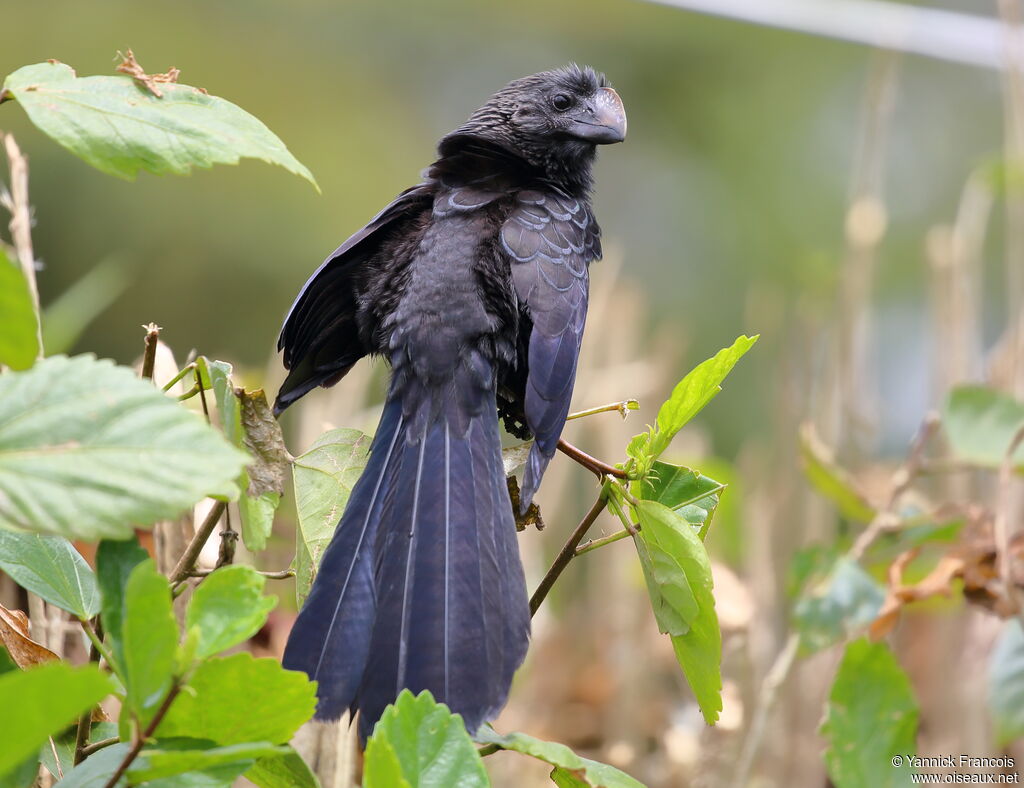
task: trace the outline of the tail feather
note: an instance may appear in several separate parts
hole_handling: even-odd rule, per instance
[[[373,446],[371,457],[325,557],[312,592],[294,627],[285,655],[285,667],[304,670],[319,681],[317,718],[337,718],[347,707],[360,712],[360,734],[365,740],[386,705],[405,687],[415,692],[427,689],[463,716],[470,731],[497,713],[505,703],[513,675],[525,656],[529,634],[529,612],[515,529],[503,472],[493,390],[474,401],[454,397],[433,412],[438,415],[427,424],[406,414],[393,390]]]
[[[403,423],[401,407],[396,403],[386,408],[371,448],[371,456],[363,475],[353,490],[345,515],[324,555],[310,594],[292,630],[283,658],[285,668],[303,671],[319,683],[317,717],[324,719],[338,718],[348,708],[359,685],[369,649],[375,606],[375,589],[373,581],[373,547],[380,518],[384,476],[402,434]]]

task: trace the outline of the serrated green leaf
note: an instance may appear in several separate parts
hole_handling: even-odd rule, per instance
[[[213,572],[196,588],[187,608],[185,622],[186,629],[199,631],[195,657],[201,659],[215,654],[245,641],[260,629],[276,603],[276,597],[262,597],[266,579],[249,566],[235,565],[221,568]]]
[[[0,676],[0,696],[6,716],[17,710],[16,719],[7,718],[13,724],[5,725],[3,745],[0,749],[0,776],[16,768],[27,758],[36,755],[40,747],[48,738],[67,726],[76,718],[99,702],[112,691],[112,682],[95,666],[90,664],[76,669],[63,662],[49,662],[28,670],[8,672]]]
[[[678,383],[668,400],[659,409],[655,427],[632,438],[627,450],[628,455],[634,459],[641,473],[646,472],[650,465],[669,445],[676,434],[714,398],[721,389],[721,384],[737,362],[753,345],[759,339],[756,335],[752,337],[741,336],[728,348],[719,351],[716,355],[697,366]]]
[[[64,779],[57,783],[56,788],[103,788],[130,750],[132,745],[128,742],[122,742],[102,749],[92,755],[69,772],[65,772]],[[119,787],[125,785],[127,781],[123,778],[116,783]]]
[[[712,572],[706,549],[692,526],[679,514],[657,502],[640,500],[634,508],[641,528],[636,540],[646,546],[654,559],[655,552],[659,557],[652,561],[652,578],[659,594],[651,594],[659,627],[671,634],[675,654],[707,722],[713,725],[721,709],[721,635],[714,603]],[[668,605],[675,617],[658,614],[658,605]],[[679,620],[687,625],[686,631],[680,631]],[[675,633],[668,625],[675,624]]]
[[[261,121],[230,102],[184,84],[160,84],[161,99],[126,76],[97,76],[78,78],[72,68],[63,63],[51,62],[22,67],[8,76],[2,87],[17,99],[35,125],[62,146],[103,172],[133,180],[140,168],[156,174],[188,174],[193,167],[208,168],[215,164],[237,164],[240,158],[255,158],[280,166],[317,186],[311,173]]]
[[[996,735],[999,745],[1003,746],[1024,735],[1024,632],[1018,617],[1007,620],[992,653],[989,669],[989,705],[995,725]]]
[[[310,768],[298,753],[289,747],[289,751],[281,756],[261,758],[244,774],[245,778],[261,788],[320,788],[320,782]]]
[[[881,586],[854,561],[846,557],[840,557],[835,563],[827,576],[807,589],[797,602],[794,611],[794,622],[801,637],[801,647],[806,652],[814,652],[833,645],[871,623],[877,615],[885,598],[885,593]]]
[[[158,572],[152,559],[147,559],[136,566],[131,572],[125,588],[122,634],[126,698],[121,717],[123,731],[128,719],[134,716],[144,729],[155,713],[171,685],[179,633],[172,609],[171,589],[166,578]]]
[[[303,603],[311,586],[324,551],[331,539],[347,503],[352,488],[365,468],[371,439],[355,429],[337,429],[326,432],[304,453],[296,458],[292,467],[298,520],[296,558],[296,590],[299,606]]]
[[[483,726],[477,734],[477,740],[483,743],[495,744],[502,748],[528,755],[548,763],[555,767],[561,782],[552,775],[555,784],[600,788],[644,788],[642,783],[618,769],[609,765],[581,757],[564,744],[546,741],[518,732],[501,735],[488,726]]]
[[[15,370],[24,370],[31,367],[39,354],[38,335],[38,320],[29,287],[22,270],[14,261],[10,260],[2,247],[0,247],[0,364]]]
[[[909,680],[886,645],[861,639],[847,646],[832,687],[821,732],[830,744],[824,755],[828,772],[837,788],[885,788],[912,784],[909,762],[900,767],[893,765],[893,756],[914,754],[918,709]]]
[[[266,742],[248,742],[219,747],[211,742],[193,738],[179,738],[170,740],[158,740],[153,747],[143,749],[127,773],[130,783],[147,782],[190,772],[209,772],[216,770],[219,777],[229,783],[235,777],[249,769],[261,758],[284,756],[290,748]]]
[[[413,788],[446,788],[457,785],[461,788],[472,788],[491,785],[480,757],[467,733],[460,715],[452,714],[446,705],[437,703],[428,690],[415,697],[407,690],[402,690],[394,704],[386,708],[367,743],[364,776],[364,788],[393,788],[406,784]],[[396,776],[395,765],[396,758],[401,769]]]
[[[134,528],[177,516],[207,494],[236,492],[233,483],[249,457],[232,447],[197,415],[189,412],[123,367],[85,355],[72,358],[56,356],[37,363],[31,370],[0,375],[0,526],[58,534],[88,540],[130,538]]]
[[[952,390],[945,404],[943,422],[951,447],[957,457],[983,466],[1000,467],[1016,433],[1024,424],[1024,404],[1005,393],[988,387],[971,385],[958,387]],[[1024,470],[1024,444],[1014,454],[1014,463],[1018,471]]]
[[[69,541],[62,537],[8,531],[0,529],[0,568],[18,584],[49,602],[81,618],[90,618],[100,610],[100,598],[93,571]]]
[[[287,742],[301,725],[312,717],[316,707],[315,685],[304,673],[285,670],[278,661],[270,658],[257,659],[246,652],[226,657],[209,659],[199,665],[157,729],[158,737],[188,736],[211,740],[223,746],[251,741]]]
[[[800,429],[800,452],[806,477],[819,492],[834,503],[842,516],[858,522],[869,522],[875,517],[876,512],[850,475],[834,461],[830,451],[821,441],[811,423],[807,423]]]
[[[99,545],[96,556],[97,576],[102,603],[101,610],[101,618],[103,629],[112,645],[113,656],[118,668],[124,668],[123,628],[125,609],[125,597],[128,580],[135,567],[147,559],[148,555],[135,538],[125,540],[103,540]]]
[[[692,525],[698,528],[700,539],[704,540],[719,502],[719,495],[726,488],[723,484],[686,467],[655,461],[647,475],[633,484],[634,495],[644,499],[656,501],[678,512]]]

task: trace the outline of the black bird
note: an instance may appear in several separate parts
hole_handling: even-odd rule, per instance
[[[601,74],[573,65],[512,81],[439,143],[439,156],[419,184],[407,190],[331,254],[304,285],[285,321],[278,344],[289,372],[274,405],[278,413],[316,386],[336,384],[363,355],[380,355],[391,363],[392,379],[367,466],[353,492],[287,644],[283,663],[319,681],[317,718],[336,719],[347,709],[360,712],[360,734],[365,740],[384,709],[405,688],[430,691],[462,716],[471,733],[504,707],[513,675],[527,651],[531,617],[501,456],[499,408],[508,430],[536,438],[524,474],[520,505],[526,509],[555,450],[569,408],[588,303],[588,263],[600,257],[600,232],[589,202],[596,145],[623,141],[627,127],[622,101]]]

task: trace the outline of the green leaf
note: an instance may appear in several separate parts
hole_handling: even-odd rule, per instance
[[[209,659],[199,665],[157,729],[159,737],[187,736],[208,739],[222,745],[236,744],[251,741],[287,742],[301,725],[312,717],[316,707],[315,685],[304,673],[285,670],[277,660],[269,658],[257,659],[245,652],[226,657]]]
[[[1005,624],[1002,632],[993,650],[989,670],[989,705],[995,724],[997,740],[1001,747],[1024,735],[1024,631],[1018,618],[1010,618]]]
[[[300,607],[308,594],[324,551],[329,543],[348,501],[352,488],[364,469],[368,456],[370,438],[357,430],[337,429],[325,433],[303,454],[296,458],[293,464],[293,477],[298,518],[296,561],[296,593]]]
[[[87,540],[130,538],[134,527],[172,518],[209,493],[229,494],[235,489],[232,483],[249,457],[226,443],[216,430],[125,368],[85,355],[72,358],[53,357],[37,363],[31,370],[0,375],[0,526],[54,533]]]
[[[263,550],[272,529],[274,515],[284,491],[284,476],[290,463],[280,427],[271,410],[262,389],[251,392],[235,387],[231,379],[232,367],[229,363],[201,358],[200,380],[212,387],[217,401],[225,435],[232,444],[247,449],[255,461],[244,469],[237,482],[243,493],[238,503],[242,527],[242,538],[247,548],[253,551]]]
[[[50,662],[25,671],[13,671],[0,675],[0,696],[6,716],[17,710],[16,719],[8,718],[11,724],[5,725],[3,746],[0,750],[0,776],[16,768],[27,758],[36,755],[43,742],[67,726],[77,717],[91,708],[112,691],[112,682],[93,664],[74,669],[65,662]]]
[[[132,713],[137,717],[142,728],[151,720],[171,685],[178,637],[178,628],[173,614],[171,592],[167,579],[157,572],[153,559],[146,559],[132,570],[125,589],[122,636],[123,640],[124,676],[126,695],[122,716],[122,726]]]
[[[893,756],[914,754],[918,709],[909,680],[886,645],[882,643],[873,644],[863,639],[848,644],[832,687],[821,732],[830,744],[824,755],[828,772],[837,788],[882,788],[911,785],[911,771],[908,762],[899,768],[893,765]]]
[[[65,772],[65,778],[58,783],[55,788],[103,788],[130,750],[132,745],[126,741],[102,749],[92,755],[69,772]],[[116,785],[121,786],[127,782],[122,778]]]
[[[33,365],[39,352],[38,337],[38,321],[28,283],[21,269],[14,261],[10,260],[2,247],[0,247],[0,364],[15,370],[25,370]]]
[[[800,450],[805,475],[815,488],[825,497],[833,502],[842,516],[848,519],[859,522],[869,522],[875,517],[876,512],[850,475],[834,461],[830,450],[822,442],[812,424],[808,422],[800,429]]]
[[[5,646],[0,642],[0,675],[19,669]]]
[[[135,538],[125,540],[102,540],[98,547],[96,557],[98,583],[102,601],[101,614],[103,629],[112,645],[113,655],[118,667],[123,669],[124,663],[123,630],[125,607],[125,597],[128,580],[135,567],[147,559],[148,555]]]
[[[94,573],[70,542],[62,537],[8,531],[0,529],[0,568],[20,585],[49,602],[83,619],[90,618],[100,610],[100,600]]]
[[[719,503],[719,495],[725,489],[725,485],[688,468],[658,461],[654,462],[648,475],[634,485],[634,493],[637,497],[658,502],[682,515],[690,524],[698,528],[702,542]]]
[[[402,690],[394,704],[386,708],[367,744],[365,753],[364,788],[394,788],[405,784],[413,788],[446,788],[457,785],[462,788],[491,785],[486,772],[459,714],[451,714],[447,706],[436,702],[428,690],[415,697],[407,690]],[[395,770],[396,759],[401,770]]]
[[[282,756],[288,753],[290,748],[275,745],[268,742],[248,742],[226,746],[216,746],[211,742],[195,739],[184,738],[167,741],[158,740],[154,747],[142,751],[127,773],[130,782],[135,783],[169,777],[189,772],[217,770],[228,783],[236,776],[250,768],[261,758]]]
[[[488,726],[483,726],[477,734],[478,741],[497,745],[503,749],[519,752],[549,763],[556,768],[563,782],[559,782],[553,773],[552,778],[558,785],[591,786],[603,788],[644,788],[643,784],[625,773],[609,765],[581,757],[564,744],[546,741],[518,732],[501,735]]]
[[[249,566],[236,565],[224,567],[213,572],[196,589],[186,611],[185,625],[188,630],[195,628],[199,632],[195,655],[199,659],[211,656],[246,640],[259,630],[276,603],[276,597],[262,597],[266,579]]]
[[[0,774],[0,788],[34,788],[39,771],[39,765],[37,757],[29,755],[23,762],[4,774]]]
[[[657,417],[656,426],[645,433],[635,436],[627,449],[629,456],[635,459],[642,474],[648,469],[651,461],[659,456],[669,445],[676,434],[714,398],[721,389],[721,384],[736,363],[753,345],[758,339],[756,335],[752,337],[740,336],[731,347],[721,350],[713,357],[701,363],[678,383],[669,399],[661,407]]]
[[[65,64],[52,62],[23,67],[8,76],[2,87],[17,99],[33,123],[44,133],[97,169],[120,178],[133,179],[140,168],[156,174],[188,174],[193,167],[208,168],[217,163],[237,164],[240,158],[256,158],[282,167],[316,185],[311,173],[289,152],[281,140],[259,120],[228,101],[183,84],[161,84],[162,99],[157,97],[125,75],[77,78],[73,69]]]
[[[1024,423],[1024,404],[997,390],[981,386],[962,386],[953,389],[946,402],[943,421],[950,444],[955,454],[960,458],[983,466],[1000,467],[1013,438]],[[1024,470],[1024,444],[1014,454],[1014,464],[1019,471]]]
[[[839,642],[872,622],[878,613],[886,595],[881,586],[854,561],[846,557],[840,557],[825,578],[809,587],[797,602],[794,611],[795,625],[801,637],[801,647],[808,652],[815,652]]]
[[[653,607],[661,629],[671,634],[674,652],[707,722],[713,725],[721,709],[721,636],[714,604],[713,581],[709,557],[694,528],[680,515],[657,502],[640,500],[634,509],[641,527],[635,542],[646,547],[651,555],[651,566],[644,566]],[[685,631],[680,625],[680,621],[686,625]]]
[[[76,743],[77,726],[72,726],[61,735],[52,738],[53,744],[52,748],[49,740],[43,743],[39,750],[38,757],[38,762],[44,765],[54,778],[59,778],[62,771],[65,775],[73,769]],[[92,723],[90,731],[90,742],[96,742],[118,735],[117,724],[109,722]]]
[[[261,758],[244,774],[245,778],[261,788],[320,788],[320,782],[310,768],[298,753],[289,747],[288,752],[280,756]]]

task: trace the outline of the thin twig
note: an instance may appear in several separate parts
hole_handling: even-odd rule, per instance
[[[766,675],[760,689],[757,704],[748,734],[743,744],[733,784],[739,788],[745,788],[748,782],[749,774],[765,732],[769,712],[773,706],[778,692],[788,676],[795,662],[800,640],[798,633],[792,633]]]
[[[76,732],[76,739],[75,748],[73,756],[73,765],[77,765],[86,757],[85,752],[88,746],[91,732],[92,712],[92,707],[83,713],[79,719]],[[89,651],[89,661],[92,663],[98,663],[100,658],[100,653],[95,643],[91,643]]]
[[[10,192],[4,192],[0,201],[11,214],[10,227],[11,236],[20,266],[27,283],[33,304],[36,323],[37,345],[37,358],[43,358],[43,344],[40,317],[40,304],[36,278],[35,261],[31,236],[31,211],[28,188],[28,167],[27,160],[11,134],[7,134],[3,137],[10,170]]]
[[[177,564],[169,579],[172,586],[176,585],[188,577],[194,568],[196,560],[217,524],[226,507],[226,503],[222,501],[216,501],[192,539]]]
[[[278,571],[261,571],[257,570],[257,574],[261,575],[269,579],[286,579],[295,576],[295,569],[286,569]],[[210,575],[217,570],[195,570],[188,573],[188,577],[202,578]]]
[[[866,529],[862,531],[848,553],[848,557],[855,561],[860,560],[868,549],[882,534],[900,526],[901,522],[897,510],[900,499],[918,475],[924,460],[924,452],[928,443],[940,426],[940,416],[934,412],[929,411],[913,440],[906,460],[893,475],[888,499],[885,506],[879,510]]]
[[[608,536],[590,540],[576,548],[574,552],[575,557],[591,551],[635,535],[641,528],[639,524],[634,524],[631,529],[623,529],[614,534]]]
[[[152,322],[142,327],[146,330],[144,355],[141,370],[141,377],[147,379],[152,379],[154,373],[155,361],[161,327]]]
[[[571,413],[566,417],[566,421],[581,418],[606,412],[618,412],[624,420],[628,415],[629,411],[639,409],[639,401],[636,399],[627,399],[627,400],[611,403],[577,412]]]
[[[627,473],[623,470],[614,467],[584,452],[564,439],[560,439],[557,445],[558,449],[581,465],[597,475],[601,479],[608,475],[623,479],[628,478]]]
[[[57,752],[54,740],[51,735],[48,739],[55,762],[58,774],[57,775],[58,779],[62,780],[64,776],[63,770],[61,766],[59,756]]]
[[[119,743],[120,739],[115,736],[92,743],[82,749],[82,755],[83,759],[102,749],[113,745]]]
[[[573,559],[576,548],[582,540],[593,523],[607,505],[607,498],[603,492],[573,532],[555,559],[553,563],[530,599],[530,606],[531,616],[535,613],[546,597],[554,583],[569,563]]]
[[[157,711],[143,733],[135,738],[132,747],[120,764],[115,772],[103,788],[114,788],[127,769],[136,758],[141,750],[146,740],[152,737],[156,729],[162,721],[181,688],[179,681],[175,680]]]

